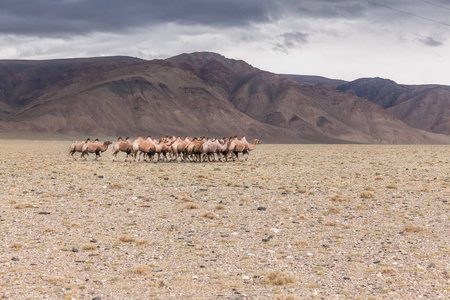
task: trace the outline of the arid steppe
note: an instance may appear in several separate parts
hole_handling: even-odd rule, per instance
[[[92,154],[85,160],[72,158],[67,154],[71,141],[41,141],[2,139],[0,143],[0,185],[2,193],[0,203],[0,297],[11,299],[224,299],[448,299],[450,295],[450,147],[446,145],[395,146],[381,145],[258,145],[247,161],[202,163],[162,162],[123,162],[124,154],[119,154],[121,162],[113,162],[111,147],[96,162]]]

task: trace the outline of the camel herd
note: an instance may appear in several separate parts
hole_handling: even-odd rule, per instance
[[[178,136],[166,137],[158,139],[148,136],[144,139],[140,134],[133,143],[128,136],[125,140],[119,137],[113,148],[113,161],[117,161],[118,152],[126,153],[125,161],[138,161],[142,157],[146,162],[155,161],[167,161],[200,162],[209,162],[217,160],[222,161],[228,161],[228,159],[239,160],[239,154],[242,154],[242,158],[248,159],[249,152],[253,150],[260,142],[257,138],[251,143],[247,142],[245,135],[239,140],[236,136],[228,138],[226,137],[219,139],[215,138],[197,137],[193,138],[189,137],[182,139]],[[86,159],[89,153],[96,153],[95,161],[100,157],[100,153],[105,152],[112,143],[106,140],[102,145],[97,138],[93,143],[89,138],[85,141],[76,141],[69,147],[69,153],[75,160],[74,153],[81,152],[81,158]]]

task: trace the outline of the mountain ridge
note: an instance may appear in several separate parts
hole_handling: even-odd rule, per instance
[[[340,143],[450,143],[450,136],[411,128],[377,103],[355,95],[351,87],[346,91],[334,86],[340,81],[301,76],[295,78],[260,70],[240,60],[229,59],[217,53],[198,52],[189,54],[182,54],[163,60],[145,60],[128,57],[91,58],[42,61],[0,61],[0,129],[4,131],[47,132],[74,135],[98,134],[102,135],[131,135],[141,133],[145,134],[212,135],[220,136],[245,134],[271,142]],[[320,80],[322,84],[314,84],[313,80]],[[309,80],[301,83],[301,78]]]

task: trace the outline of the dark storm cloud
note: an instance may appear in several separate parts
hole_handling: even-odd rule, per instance
[[[204,25],[220,27],[225,26],[247,26],[251,23],[259,23],[270,22],[280,18],[283,11],[277,1],[263,0],[240,1],[236,0],[219,1],[201,0],[186,1],[182,0],[159,0],[155,1],[129,0],[125,1],[117,0],[38,0],[34,1],[14,0],[1,0],[0,5],[0,32],[9,34],[49,36],[63,34],[85,34],[97,31],[104,32],[122,32],[132,28],[172,22],[184,25]]]
[[[0,33],[9,34],[47,36],[82,35],[94,32],[123,32],[135,28],[160,24],[173,23],[184,25],[204,25],[214,27],[245,27],[252,24],[269,23],[274,22],[286,16],[332,18],[350,18],[361,16],[365,6],[364,1],[350,0],[245,0],[224,0],[220,1],[204,0],[153,0],[149,1],[135,0],[123,1],[119,0],[0,0]]]
[[[443,42],[436,40],[435,39],[431,37],[428,37],[424,39],[420,39],[421,42],[426,45],[431,47],[435,47],[442,46],[443,44]]]
[[[286,52],[290,49],[302,47],[300,46],[307,44],[309,41],[309,34],[300,32],[296,31],[298,32],[288,32],[280,35],[282,42],[276,44],[274,48],[274,50],[276,50]]]

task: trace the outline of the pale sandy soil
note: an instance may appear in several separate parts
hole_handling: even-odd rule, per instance
[[[14,299],[153,299],[416,299],[448,299],[450,295],[450,233],[449,226],[450,174],[450,146],[302,145],[259,145],[246,162],[212,163],[136,163],[112,162],[111,149],[97,162],[90,155],[87,161],[71,159],[67,154],[70,142],[0,140],[0,184],[2,192],[0,204],[0,297]]]

